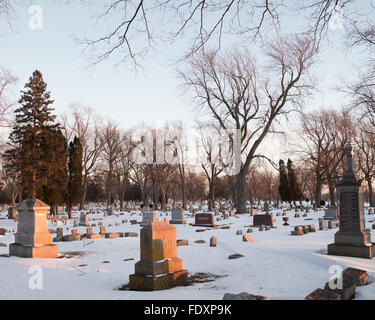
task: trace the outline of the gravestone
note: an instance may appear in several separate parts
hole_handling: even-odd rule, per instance
[[[142,216],[142,222],[140,224],[141,226],[145,226],[147,224],[157,220],[156,215],[156,213],[148,211],[143,211]]]
[[[47,213],[50,208],[48,205],[37,199],[27,199],[21,203],[21,204],[18,208],[18,231],[15,236],[15,243],[9,245],[9,256],[17,256],[27,258],[54,258],[58,257],[58,246],[51,243],[51,235],[48,231]]]
[[[9,207],[8,210],[8,219],[17,219],[17,212],[15,208],[13,207]]]
[[[214,220],[214,215],[209,213],[199,213],[195,215],[195,222],[194,226],[215,227]]]
[[[338,217],[338,211],[336,207],[329,207],[325,212],[325,216],[324,214],[323,219],[330,220],[337,219]]]
[[[181,208],[175,208],[177,209],[172,209],[171,213],[172,217],[172,219],[170,221],[171,224],[185,224],[186,222],[184,218],[184,210]]]
[[[319,230],[324,230],[328,228],[328,220],[322,219],[324,218],[319,218]]]
[[[79,226],[83,226],[87,227],[90,226],[88,219],[88,214],[82,213],[81,212]]]
[[[184,285],[187,281],[187,270],[182,270],[182,260],[177,257],[176,227],[162,221],[152,221],[140,230],[140,252],[141,260],[135,264],[135,273],[129,276],[129,287],[131,290],[144,291],[149,291],[169,289],[178,285]]]
[[[352,158],[351,152],[353,148],[349,145],[346,150],[347,161],[346,166],[346,170],[342,180],[338,182],[336,186],[339,192],[339,210],[340,214],[339,221],[339,231],[335,234],[334,243],[328,245],[328,255],[349,256],[369,259],[373,258],[373,245],[369,240],[368,234],[366,233],[364,217],[363,195],[364,183],[362,180],[357,180],[353,171]]]
[[[263,215],[257,214],[259,215],[254,215],[253,220],[253,226],[259,226],[263,225],[268,226],[273,226],[272,218],[272,214],[267,214]]]
[[[265,202],[264,204],[263,211],[269,211],[270,210],[270,206],[269,206],[268,202]]]

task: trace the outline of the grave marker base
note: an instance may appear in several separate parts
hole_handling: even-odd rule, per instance
[[[186,224],[186,221],[178,220],[170,220],[169,223],[172,224]]]
[[[58,246],[53,244],[44,245],[38,246],[25,246],[20,244],[14,243],[9,245],[9,252],[10,256],[16,256],[24,258],[57,258],[59,254],[58,253]]]
[[[152,291],[169,289],[177,286],[186,285],[188,278],[187,274],[188,274],[187,270],[179,270],[179,271],[172,273],[165,274],[156,276],[145,276],[133,274],[129,276],[129,281],[130,279],[129,286],[130,290],[141,291]]]
[[[368,259],[372,259],[374,256],[374,247],[375,243],[370,244],[372,245],[364,246],[345,245],[333,243],[328,245],[328,255],[346,256],[362,258]]]

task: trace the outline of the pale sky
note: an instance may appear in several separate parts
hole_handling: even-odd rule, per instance
[[[96,25],[94,20],[90,19],[93,15],[93,10],[77,1],[72,1],[67,5],[60,5],[51,1],[30,1],[30,5],[39,5],[43,8],[43,30],[31,30],[28,25],[31,16],[28,12],[29,4],[16,7],[17,18],[12,22],[13,33],[2,21],[0,28],[0,65],[13,71],[20,79],[18,86],[20,91],[34,70],[37,69],[41,71],[55,101],[54,107],[57,114],[63,113],[72,102],[90,106],[100,114],[115,121],[124,128],[131,127],[142,121],[151,125],[159,124],[166,120],[183,120],[187,125],[192,124],[196,114],[190,100],[186,97],[182,97],[177,87],[180,83],[173,71],[174,66],[169,62],[183,53],[185,42],[177,42],[172,45],[164,44],[149,56],[143,63],[144,69],[134,73],[125,65],[114,68],[116,57],[97,66],[94,70],[87,68],[88,62],[81,54],[83,47],[77,44],[74,37],[97,37],[103,34],[103,24]],[[308,103],[306,107],[309,110],[323,106],[338,107],[345,103],[343,96],[332,89],[340,83],[340,79],[352,79],[353,63],[359,63],[364,58],[355,51],[348,51],[343,44],[343,29],[332,27],[329,31],[329,40],[325,40],[319,56],[319,61],[313,72],[318,80],[320,89]]]

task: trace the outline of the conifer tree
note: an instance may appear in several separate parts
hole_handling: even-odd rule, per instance
[[[55,121],[56,116],[52,114],[53,109],[49,106],[54,102],[50,98],[50,92],[46,91],[47,85],[43,79],[41,72],[36,70],[29,79],[19,101],[20,107],[15,110],[15,124],[9,137],[10,141],[8,145],[9,149],[5,151],[4,155],[7,162],[6,167],[11,171],[17,170],[20,174],[20,180],[21,190],[24,198],[37,198],[43,191],[44,184],[47,183],[47,177],[42,175],[42,171],[45,152],[41,149],[43,145],[51,154],[55,151],[47,146],[45,140],[49,133],[55,132],[59,126]]]
[[[41,143],[42,161],[41,161],[42,189],[40,195],[41,199],[50,205],[52,214],[57,215],[57,206],[63,204],[66,198],[68,177],[67,166],[67,143],[65,138],[60,129],[56,129],[56,130],[45,132]]]
[[[289,188],[291,197],[290,201],[301,201],[303,198],[303,194],[301,191],[301,189],[296,177],[294,170],[292,161],[289,158],[287,164],[288,174]]]
[[[82,164],[83,150],[81,142],[79,138],[75,136],[73,141],[69,143],[69,148],[68,155],[69,153],[68,168],[68,177],[67,200],[67,206],[68,210],[69,218],[72,218],[72,207],[80,202],[81,198],[82,184]]]
[[[280,160],[279,163],[279,170],[280,178],[279,191],[280,197],[282,201],[289,202],[291,201],[291,197],[289,185],[288,176],[286,169],[285,164],[283,160]]]

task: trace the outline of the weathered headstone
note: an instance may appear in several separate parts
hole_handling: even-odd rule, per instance
[[[9,245],[9,252],[10,256],[17,256],[27,258],[54,258],[58,257],[58,246],[51,243],[51,234],[48,232],[47,213],[50,208],[48,205],[37,199],[27,199],[21,203],[21,204],[18,208],[19,219],[18,220],[18,231],[15,236],[15,243]]]
[[[328,228],[328,220],[322,219],[324,218],[319,218],[319,230],[324,230]]]
[[[339,192],[339,201],[340,205],[339,210],[340,214],[339,225],[339,230],[335,235],[335,242],[328,245],[328,254],[331,255],[347,256],[372,259],[374,254],[373,245],[369,240],[365,228],[363,198],[363,185],[362,180],[357,180],[353,171],[352,162],[352,154],[351,156],[352,147],[348,146],[346,150],[347,162],[347,167],[343,179],[336,185]]]
[[[341,296],[337,293],[330,291],[325,290],[320,288],[318,288],[307,296],[306,295],[305,300],[341,300]]]
[[[368,284],[368,276],[367,271],[355,268],[348,267],[350,268],[346,268],[343,272],[342,275],[344,279],[349,279],[355,283],[357,287],[358,286],[363,286]]]
[[[160,221],[153,221],[146,225],[141,229],[140,242],[141,260],[135,264],[135,273],[129,276],[129,287],[131,290],[146,291],[150,291],[168,289],[180,285],[186,284],[187,280],[187,270],[182,270],[182,260],[177,257],[176,232],[176,228],[170,224]]]
[[[181,208],[175,208],[177,209],[172,209],[171,214],[172,215],[172,219],[170,221],[171,224],[185,224],[186,222],[184,216],[184,210]]]
[[[251,236],[249,235],[243,235],[243,239],[242,237],[243,242],[253,242],[253,240]]]
[[[142,216],[142,222],[140,224],[141,226],[145,226],[147,224],[157,220],[156,215],[156,213],[148,211],[143,211]]]
[[[216,247],[217,245],[217,238],[214,236],[213,235],[210,239],[210,247]]]
[[[323,219],[330,220],[336,219],[338,218],[338,214],[337,210],[338,211],[336,207],[329,207],[325,212],[325,216],[324,214]]]
[[[88,214],[82,213],[81,212],[79,226],[83,226],[87,227],[90,226],[88,218]]]

